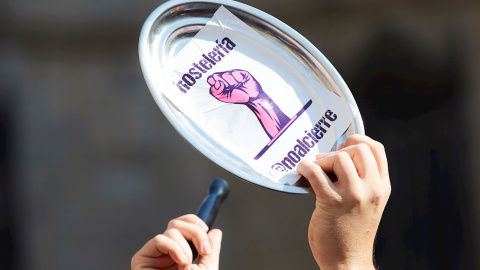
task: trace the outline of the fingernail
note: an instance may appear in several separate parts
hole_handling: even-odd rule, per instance
[[[217,81],[216,81],[214,86],[216,90],[217,88],[217,91],[220,87],[220,83]]]
[[[211,247],[210,244],[208,240],[205,240],[202,244],[202,251],[203,253],[208,255],[208,253],[209,255],[211,251]]]
[[[337,149],[341,149],[345,146],[345,142],[341,143],[337,148]]]

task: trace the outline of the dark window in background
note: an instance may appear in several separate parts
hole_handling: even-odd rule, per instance
[[[465,141],[467,128],[463,121],[460,102],[464,87],[460,84],[462,80],[461,59],[458,46],[461,42],[447,34],[441,49],[421,47],[426,45],[422,41],[416,40],[409,33],[393,28],[387,28],[374,35],[356,65],[356,69],[346,80],[354,91],[365,124],[366,134],[383,143],[387,151],[392,187],[392,193],[381,223],[375,251],[377,264],[383,269],[475,269],[473,235],[474,231],[468,220],[473,214],[471,205],[465,195],[468,185],[466,160],[467,150]]]

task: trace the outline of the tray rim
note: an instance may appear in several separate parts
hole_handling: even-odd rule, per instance
[[[202,4],[223,6],[228,9],[230,8],[247,13],[262,20],[283,32],[293,39],[307,50],[310,54],[315,57],[328,73],[341,91],[348,102],[358,108],[351,92],[341,76],[325,56],[308,40],[292,28],[274,17],[260,10],[245,4],[231,0],[213,0],[209,1],[187,0],[171,0],[162,4],[153,11],[147,18],[142,27],[139,40],[139,55],[142,72],[151,94],[161,111],[179,134],[197,150],[209,159],[222,168],[243,180],[272,190],[288,193],[299,194],[313,194],[313,189],[309,187],[280,184],[267,179],[257,178],[253,178],[253,174],[247,173],[232,165],[227,161],[222,160],[204,145],[198,143],[198,138],[194,138],[177,119],[171,107],[162,96],[158,96],[156,92],[152,90],[154,84],[149,77],[149,67],[151,61],[146,60],[151,56],[149,43],[153,27],[161,15],[183,5]],[[347,130],[354,126],[354,133],[364,134],[364,127],[360,113],[358,113]],[[336,148],[341,142],[342,135],[337,141],[333,148]]]

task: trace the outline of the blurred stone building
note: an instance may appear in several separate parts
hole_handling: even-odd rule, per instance
[[[307,243],[307,229],[315,197],[283,194],[264,189],[242,181],[224,171],[205,158],[179,136],[158,109],[145,84],[139,65],[137,47],[139,33],[144,20],[163,1],[58,1],[3,0],[0,6],[0,269],[79,269],[128,269],[131,257],[148,239],[163,231],[169,219],[187,213],[193,213],[203,198],[210,181],[218,176],[229,180],[233,192],[222,208],[216,226],[225,231],[220,269],[317,269]],[[385,212],[377,239],[376,260],[381,269],[478,269],[480,265],[474,258],[480,244],[479,195],[480,124],[476,120],[480,114],[480,76],[480,5],[474,1],[412,1],[344,0],[250,1],[245,2],[280,19],[305,36],[330,60],[347,82],[360,107],[367,134],[385,144],[389,158],[393,191]]]

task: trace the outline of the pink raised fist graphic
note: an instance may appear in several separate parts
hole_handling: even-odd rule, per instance
[[[215,73],[208,78],[207,81],[211,86],[210,91],[211,95],[218,99],[220,101],[227,103],[231,103],[244,104],[248,102],[252,99],[256,99],[259,94],[264,94],[264,93],[259,83],[251,76],[249,72],[241,70],[234,70],[230,71]]]
[[[264,91],[261,86],[248,71],[240,70],[228,71],[215,73],[208,77],[207,82],[211,85],[210,90],[210,94],[220,101],[225,103],[244,104],[255,114],[270,139],[272,139],[290,120]]]

